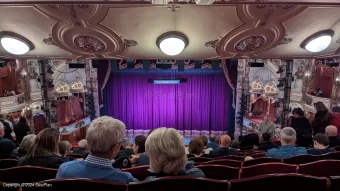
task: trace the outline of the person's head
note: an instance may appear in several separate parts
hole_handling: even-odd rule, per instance
[[[337,127],[333,126],[334,125],[330,125],[326,127],[325,132],[326,136],[330,137],[337,136],[338,132]]]
[[[235,141],[234,140],[231,144],[231,147],[237,149],[239,148],[239,142]]]
[[[262,136],[263,141],[270,141],[271,135],[270,134],[266,132],[267,133],[263,133]]]
[[[106,116],[102,116],[92,121],[88,129],[86,134],[87,146],[91,154],[95,156],[103,158],[112,159],[116,157],[120,149],[121,143],[123,141],[123,137],[125,130],[125,125],[122,121]]]
[[[0,114],[0,119],[2,120],[6,120],[6,118],[7,114],[3,113]]]
[[[280,135],[281,145],[294,145],[296,137],[296,131],[291,127],[286,127],[281,130]]]
[[[204,148],[204,144],[202,140],[203,139],[195,138],[197,137],[193,138],[192,138],[189,144],[189,154],[198,154],[196,155],[203,153]]]
[[[316,102],[314,105],[315,108],[317,112],[319,112],[328,111],[327,107],[322,103],[324,102]]]
[[[175,174],[183,170],[187,160],[185,151],[185,147],[182,142],[182,137],[178,131],[172,128],[168,128],[162,127],[163,128],[158,128],[153,131],[147,138],[146,143],[146,151],[148,154],[150,161],[150,167],[153,171],[157,173],[159,172],[163,172],[167,174]]]
[[[66,156],[64,155],[69,154],[72,147],[72,145],[67,141],[63,141],[59,142],[59,152],[62,156]]]
[[[205,147],[206,145],[207,147],[208,142],[208,138],[205,136],[200,136],[197,138],[201,139]]]
[[[59,155],[59,150],[58,146],[60,138],[60,136],[59,131],[53,128],[46,128],[39,132],[36,137],[34,141],[27,154],[28,158],[34,158],[35,155],[49,156],[54,155]]]
[[[78,147],[81,148],[86,148],[87,144],[87,140],[85,139],[83,139],[78,142]]]
[[[139,135],[135,137],[133,147],[132,147],[135,154],[140,153],[144,153],[145,151],[145,147],[146,137],[143,135]]]
[[[216,142],[216,136],[211,134],[209,137],[209,140],[211,143]]]
[[[244,159],[244,161],[247,161],[254,160],[254,158],[250,156],[246,156]]]
[[[124,144],[123,146],[125,148],[123,149],[132,148],[132,144],[130,140],[131,139],[127,139]]]
[[[2,123],[0,121],[0,138],[2,138],[5,134],[4,127]]]
[[[264,121],[267,122],[269,122],[269,116],[267,115],[264,116]]]
[[[27,153],[29,149],[32,145],[36,137],[36,135],[34,134],[31,134],[24,136],[21,143],[20,142],[19,150],[20,152]]]
[[[333,114],[334,113],[340,113],[340,107],[338,106],[334,107],[332,109]]]
[[[18,124],[27,124],[27,120],[26,117],[22,116],[19,118]]]
[[[313,137],[314,147],[316,149],[324,149],[328,147],[329,145],[329,141],[328,137],[324,134],[323,133],[319,133],[317,134]]]
[[[254,133],[254,127],[250,125],[250,126],[247,127],[247,131],[249,133],[247,134]]]
[[[231,138],[227,135],[222,135],[220,139],[219,146],[222,147],[229,147],[231,143]]]
[[[300,108],[295,108],[292,113],[293,113],[294,118],[300,118],[304,116],[304,113],[302,109]]]

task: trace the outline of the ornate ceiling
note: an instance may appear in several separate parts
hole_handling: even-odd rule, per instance
[[[27,38],[35,45],[35,49],[22,56],[16,56],[10,55],[0,47],[0,56],[14,58],[26,57],[35,58],[112,58],[153,59],[166,59],[170,57],[162,53],[156,44],[156,39],[162,34],[169,31],[179,31],[185,34],[189,39],[189,44],[182,53],[170,58],[175,59],[198,59],[241,58],[293,58],[332,57],[340,55],[340,6],[319,5],[313,0],[306,0],[310,5],[298,5],[296,0],[294,4],[269,4],[265,1],[259,1],[264,4],[254,4],[254,0],[249,4],[240,4],[241,1],[231,1],[235,4],[229,4],[222,1],[209,1],[213,5],[179,4],[157,4],[161,1],[146,2],[142,1],[128,4],[75,4],[71,5],[61,4],[5,5],[0,7],[0,31],[9,31],[17,33]],[[330,46],[324,51],[317,53],[311,53],[300,47],[301,42],[314,33],[331,28],[335,32]],[[337,3],[337,0],[328,0],[323,3]],[[204,4],[203,1],[196,0],[196,4]],[[288,0],[280,2],[293,2]],[[271,1],[277,3],[278,0]]]

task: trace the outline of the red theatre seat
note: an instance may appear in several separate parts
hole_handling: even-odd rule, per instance
[[[318,156],[310,155],[296,155],[298,156],[294,156],[289,158],[283,159],[283,163],[292,164],[303,164],[313,162],[318,160],[319,158]]]
[[[268,163],[273,162],[280,163],[281,161],[281,159],[272,158],[268,157],[263,157],[261,158],[256,158],[252,160],[246,161],[243,162],[243,167],[251,166],[254,165]]]
[[[211,161],[214,159],[203,157],[192,157],[187,160],[201,163]]]
[[[249,155],[251,157],[255,159],[257,158],[261,158],[266,156],[266,153],[264,152],[262,153],[256,153]]]
[[[206,177],[207,178],[219,180],[225,180],[238,179],[239,175],[239,172],[240,168],[226,166],[220,165],[202,165],[195,167],[201,169],[204,173]]]
[[[322,178],[309,176],[305,175],[295,174],[271,174],[267,175],[264,175],[253,177],[237,180],[231,180],[229,184],[230,184],[230,191],[244,191],[250,190],[273,191],[326,191],[327,185],[327,178]]]
[[[259,164],[247,167],[243,167],[241,170],[240,174],[240,178],[245,178],[262,175],[268,174],[279,173],[296,173],[297,171],[297,165],[286,164],[282,163],[267,163],[263,164]]]
[[[36,182],[49,179],[54,179],[56,176],[58,170],[56,169],[32,166],[19,166],[17,167],[16,167],[5,169],[0,170],[0,181],[2,182],[17,183],[29,183]]]
[[[340,189],[340,176],[332,176],[334,177],[330,177],[330,181],[331,183],[330,190],[328,191],[339,191]]]
[[[129,183],[128,187],[128,191],[174,191],[178,190],[182,191],[183,190],[187,191],[210,190],[212,189],[222,191],[227,191],[228,189],[228,181],[214,180],[209,179],[205,178],[183,177],[183,176],[178,177],[174,176],[175,177],[167,177],[159,178],[154,180],[138,182]]]
[[[92,191],[99,190],[104,191],[104,190],[125,191],[127,190],[127,184],[123,183],[119,183],[109,182],[98,180],[85,179],[81,178],[77,178],[75,179],[57,179],[49,180],[38,182],[39,185],[44,185],[44,187],[40,187],[40,188],[36,186],[32,187],[23,187],[23,191],[34,191],[38,190],[47,191],[52,191],[71,190]]]
[[[339,152],[334,152],[325,154],[323,155],[319,155],[319,160],[330,159],[336,160],[340,160],[340,152],[338,151]]]
[[[146,166],[140,166],[129,168],[123,169],[120,171],[125,172],[129,172],[134,176],[132,177],[136,178],[141,181],[145,180],[148,176],[151,176],[151,172],[150,172],[147,170],[151,167],[148,165],[144,165]]]
[[[4,169],[9,168],[16,167],[18,163],[18,161],[14,159],[1,159],[0,162],[0,169]]]
[[[241,161],[226,159],[222,159],[218,160],[214,160],[209,162],[202,163],[202,165],[211,165],[209,164],[216,165],[221,165],[233,167],[237,167],[240,168],[242,164],[242,162]]]
[[[235,156],[231,155],[229,156],[219,157],[214,159],[214,160],[227,159],[235,160],[239,161],[243,161],[244,159],[244,157],[242,156]]]
[[[301,174],[304,174],[313,176],[324,177],[336,176],[340,175],[340,160],[319,160],[321,161],[310,162],[312,163],[303,164],[299,165],[299,171],[297,171]]]

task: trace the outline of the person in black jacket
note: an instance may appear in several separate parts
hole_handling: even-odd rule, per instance
[[[258,146],[259,144],[259,137],[258,135],[254,133],[254,128],[252,126],[248,126],[247,131],[247,135],[244,136],[242,142],[240,143],[240,147],[244,148],[248,148],[252,149],[254,146]]]
[[[62,157],[59,152],[59,133],[56,129],[52,128],[47,128],[39,132],[28,152],[24,157],[19,158],[18,163],[19,166],[31,165],[32,166],[38,166],[50,168],[59,168],[59,167],[62,163],[67,162],[67,159],[63,158]]]
[[[336,152],[334,148],[328,148],[329,144],[329,140],[327,136],[325,134],[319,133],[313,137],[314,147],[314,149],[309,150],[307,154],[318,155],[326,154],[332,152]]]
[[[24,137],[30,132],[30,128],[27,122],[27,119],[25,117],[21,116],[19,119],[18,123],[15,125],[14,130],[16,136],[16,140],[15,142],[20,144],[22,141],[23,137]]]
[[[0,123],[0,159],[4,159],[9,158],[9,157],[11,153],[16,147],[13,141],[10,140],[2,137],[5,135],[5,131],[4,127],[2,123]]]
[[[0,115],[0,122],[3,124],[5,133],[3,137],[4,138],[6,138],[12,141],[13,141],[12,134],[11,136],[12,130],[10,127],[9,123],[6,122],[5,119],[6,121],[6,117],[7,115],[3,113],[1,114]]]
[[[270,137],[271,139],[271,135],[268,133],[263,133],[262,136],[263,142],[261,142],[258,148],[258,150],[268,151],[270,149],[279,147],[278,146],[278,145],[272,142],[271,143]]]
[[[329,125],[330,119],[330,114],[326,106],[321,102],[318,102],[314,104],[314,108],[315,107],[317,112],[315,115],[315,117],[312,123],[312,128],[314,132],[314,134],[321,133],[325,133],[325,128]]]
[[[233,148],[229,148],[229,147],[231,143],[231,138],[227,135],[222,135],[219,142],[219,148],[215,150],[210,151],[209,155],[209,158],[216,158],[226,156],[232,155],[236,155],[238,154],[237,150]]]
[[[297,135],[297,139],[296,143],[298,146],[305,147],[310,147],[313,145],[312,134],[312,129],[309,121],[304,115],[304,113],[302,109],[300,108],[295,108],[292,112],[293,116],[291,118],[290,123],[290,127],[291,127],[295,130]]]
[[[326,127],[325,133],[329,140],[329,147],[335,147],[340,146],[340,137],[337,137],[338,131],[337,132],[337,127],[333,126],[334,125],[330,125]]]

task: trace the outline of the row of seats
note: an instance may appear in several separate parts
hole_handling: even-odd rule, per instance
[[[56,191],[65,190],[77,190],[81,189],[83,191],[104,190],[127,191],[157,191],[161,190],[164,191],[183,190],[187,191],[208,190],[212,189],[222,191],[238,191],[253,190],[257,188],[262,191],[299,191],[303,190],[314,191],[340,191],[340,176],[336,177],[331,177],[328,179],[324,177],[316,177],[297,174],[271,174],[269,175],[264,175],[245,179],[226,181],[218,180],[214,180],[206,178],[180,177],[164,177],[149,181],[145,181],[126,184],[122,183],[104,182],[104,181],[85,179],[54,179],[42,181],[32,185],[24,185],[20,188],[16,187],[9,188],[7,184],[3,184],[2,190],[6,191],[9,190],[23,190],[21,191],[42,190]]]

